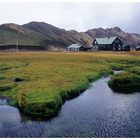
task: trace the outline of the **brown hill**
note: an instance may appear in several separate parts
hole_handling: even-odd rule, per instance
[[[66,31],[68,30],[58,28],[52,25],[42,22],[32,22],[23,25],[19,25],[12,23],[0,25],[0,46],[5,45],[14,45],[18,42],[19,45],[30,46],[41,46],[45,48],[43,49],[65,49],[70,45],[74,43],[78,43],[82,44],[87,47],[92,47],[92,44],[95,37],[100,37],[117,36],[126,44],[131,44],[129,45],[135,46],[140,43],[140,35],[138,34],[127,33],[123,31],[118,27],[104,29],[102,28],[97,28],[89,30],[85,32],[79,32],[72,30]]]

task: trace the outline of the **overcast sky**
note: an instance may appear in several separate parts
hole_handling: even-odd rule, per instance
[[[7,23],[12,23],[23,24],[27,23],[31,21],[43,21],[50,24],[54,25],[60,28],[63,28],[67,30],[70,30],[85,31],[89,29],[100,27],[105,28],[118,26],[125,31],[128,32],[140,33],[140,3],[0,3],[0,24]]]

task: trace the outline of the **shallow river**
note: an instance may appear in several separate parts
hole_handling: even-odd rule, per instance
[[[40,121],[27,120],[24,116],[19,113],[18,109],[10,106],[6,105],[6,100],[1,98],[0,103],[0,137],[140,137],[140,93],[129,94],[125,94],[115,93],[109,88],[107,82],[109,78],[102,78],[91,84],[91,87],[84,92],[76,98],[65,102],[60,111],[58,115],[54,118],[50,120]]]

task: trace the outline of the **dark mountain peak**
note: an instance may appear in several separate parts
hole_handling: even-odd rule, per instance
[[[25,29],[21,26],[17,24],[13,23],[8,23],[0,25],[0,28],[3,29],[10,30],[8,29],[12,30],[16,30],[16,31],[24,33],[25,31]]]
[[[101,28],[96,28],[94,29],[104,30],[106,29],[99,27]]]
[[[46,29],[51,28],[59,30],[58,29],[60,30],[60,28],[58,28],[50,24],[43,22],[31,21],[33,22],[30,22],[21,26],[25,27],[30,28],[36,27]]]
[[[22,27],[28,27],[26,28],[32,27],[36,26],[34,27],[43,26],[47,26],[48,24],[44,22],[39,22],[33,21],[26,24],[23,24]]]
[[[45,26],[50,24],[43,22],[32,21],[26,24],[21,25],[23,26],[30,25],[36,25],[43,26],[44,25]]]
[[[79,33],[75,30],[69,30],[67,31],[74,34],[75,33]]]
[[[17,28],[21,25],[18,25],[14,23],[8,23],[0,25],[0,27],[13,28]]]
[[[112,28],[115,30],[119,32],[122,31],[117,25],[116,27]]]

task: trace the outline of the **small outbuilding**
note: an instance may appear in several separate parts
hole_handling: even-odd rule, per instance
[[[131,50],[131,46],[129,45],[123,45],[122,47],[122,51],[130,51]]]
[[[137,52],[138,51],[140,50],[140,46],[138,46],[135,48]]]
[[[85,50],[84,46],[83,46],[79,44],[73,44],[69,46],[68,45],[67,50],[72,51],[84,51]]]

